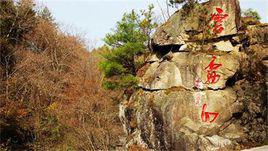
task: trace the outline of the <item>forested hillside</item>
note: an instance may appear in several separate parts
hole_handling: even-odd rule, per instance
[[[98,53],[101,49],[90,52],[81,38],[76,36],[66,34],[60,31],[57,24],[54,20],[47,8],[41,9],[36,8],[34,2],[27,0],[23,0],[16,2],[12,0],[5,0],[0,2],[0,27],[1,31],[0,40],[0,103],[1,148],[11,150],[20,149],[35,149],[39,150],[54,149],[90,150],[114,148],[118,145],[119,137],[123,132],[117,114],[117,92],[104,91],[101,85],[102,77],[98,67],[98,63],[102,57]]]

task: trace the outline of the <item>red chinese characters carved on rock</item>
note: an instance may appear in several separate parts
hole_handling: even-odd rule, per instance
[[[217,83],[219,81],[220,77],[221,76],[217,74],[216,71],[216,70],[222,66],[222,64],[219,64],[215,63],[216,57],[217,56],[213,56],[211,61],[207,67],[205,69],[207,72],[207,81],[204,83],[209,84]]]
[[[204,83],[209,84],[213,84],[219,81],[220,77],[221,76],[216,73],[216,71],[223,65],[219,63],[215,63],[216,58],[217,60],[216,56],[212,56],[212,59],[209,64],[205,69],[207,72],[207,81]],[[207,104],[203,104],[202,109],[201,118],[202,122],[207,122],[212,123],[216,120],[219,115],[219,113],[215,112],[206,112]]]
[[[215,121],[217,118],[219,114],[216,112],[207,112],[205,111],[207,107],[207,104],[203,104],[202,110],[201,117],[202,122],[207,122],[211,123]],[[211,120],[211,116],[213,116],[212,118]]]
[[[224,14],[222,9],[217,7],[216,10],[217,13],[215,13],[211,14],[211,21],[214,21],[213,28],[213,33],[220,33],[224,30],[224,26],[223,28],[222,25],[223,20],[227,18],[228,16],[228,14]]]

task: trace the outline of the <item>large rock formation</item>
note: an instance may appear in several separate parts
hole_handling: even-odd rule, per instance
[[[214,37],[226,36],[230,35],[237,34],[240,23],[240,9],[239,4],[237,0],[212,0],[214,1],[207,2],[200,6],[196,6],[193,8],[188,8],[182,9],[173,14],[168,21],[161,26],[156,32],[152,40],[155,45],[161,45],[159,46],[168,45],[183,45],[188,41],[192,39],[193,35],[207,32],[207,26],[211,28],[208,34]],[[215,23],[219,20],[220,22]]]
[[[267,79],[268,39],[268,24],[251,25],[244,30],[239,30],[240,22],[240,10],[238,0],[212,0],[191,9],[198,10],[205,8],[208,16],[219,16],[210,27],[211,19],[203,22],[208,23],[212,33],[204,33],[201,29],[202,22],[198,19],[199,16],[185,16],[185,10],[179,10],[164,24],[157,30],[153,39],[153,45],[154,53],[139,73],[140,79],[140,89],[133,94],[130,98],[124,100],[120,106],[120,117],[127,135],[126,147],[129,148],[136,146],[146,149],[161,150],[234,150],[261,145],[267,138],[266,129],[267,131],[267,86],[265,83],[265,73]]]

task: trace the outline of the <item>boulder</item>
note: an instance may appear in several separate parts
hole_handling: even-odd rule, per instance
[[[153,44],[162,46],[167,45],[182,45],[186,42],[190,40],[193,35],[198,34],[204,32],[210,31],[209,35],[212,37],[218,37],[232,35],[236,34],[240,25],[240,8],[238,0],[211,0],[211,1],[204,3],[199,6],[198,4],[191,10],[187,10],[187,8],[182,9],[176,12],[169,18],[167,22],[162,25],[156,31],[152,39]],[[205,15],[206,20],[199,20]],[[209,29],[202,29],[207,26],[209,26]]]
[[[230,41],[229,40],[227,41],[220,41],[213,44],[214,47],[215,45],[216,50],[225,51],[229,52],[235,49],[234,48],[234,47]]]
[[[178,142],[182,141],[181,133],[186,131],[191,136],[183,137],[183,140],[188,142],[189,137],[195,135],[198,137],[202,137],[205,139],[199,143],[201,144],[208,143],[212,143],[211,148],[227,148],[233,145],[232,141],[218,134],[222,130],[222,126],[228,127],[225,123],[232,119],[233,114],[241,111],[242,109],[241,103],[237,102],[236,92],[229,88],[225,90],[217,91],[210,90],[204,91],[198,104],[195,97],[196,91],[190,91],[180,87],[170,89],[152,92],[139,91],[131,97],[130,102],[134,102],[131,106],[122,104],[126,110],[132,110],[132,117],[133,115],[138,126],[133,128],[132,134],[136,143],[141,142],[147,144],[149,148],[153,148],[157,150],[164,149],[170,149],[171,145],[174,150],[179,150],[182,146],[172,146],[172,141]],[[207,104],[206,112],[214,112],[218,113],[218,116],[214,122],[210,122],[214,117],[210,117],[206,122],[202,117],[202,105]],[[131,127],[130,125],[125,127]],[[195,143],[196,141],[191,140]]]
[[[186,44],[182,45],[179,49],[179,51],[183,52],[184,51],[188,51],[188,46],[189,45]]]
[[[125,147],[129,149],[133,146],[144,149],[161,150],[180,150],[184,151],[193,150],[209,151],[220,150],[239,150],[259,145],[267,139],[267,84],[267,63],[268,57],[267,50],[268,46],[267,41],[267,24],[250,25],[243,31],[237,31],[240,25],[240,8],[237,0],[212,0],[195,7],[192,11],[179,10],[165,23],[157,30],[152,40],[153,44],[158,46],[153,48],[153,52],[142,68],[137,73],[140,88],[129,97],[120,103],[120,110],[119,115],[127,136]],[[199,20],[202,11],[206,10],[210,19],[207,23],[211,29],[211,35],[207,37],[202,36],[204,23]],[[217,14],[224,18],[221,22],[220,26],[211,19]],[[205,41],[200,41],[200,33],[202,38],[206,38]]]
[[[148,69],[145,74],[141,79],[141,83],[140,86],[146,89],[157,90],[166,89],[174,86],[178,86],[182,85],[182,81],[180,71],[176,65],[172,62],[170,62],[166,61],[158,65],[158,63],[153,63]]]
[[[165,61],[161,63],[155,63],[151,64],[147,71],[146,71],[144,76],[140,78],[140,86],[147,89],[154,90],[165,89],[177,86],[181,86],[190,89],[196,88],[203,89],[208,89],[206,88],[215,89],[221,89],[226,87],[226,83],[228,79],[234,75],[239,67],[239,63],[234,56],[230,54],[218,55],[211,55],[203,53],[197,54],[184,52],[184,53],[179,52],[173,53],[170,61]],[[209,64],[213,61],[213,57],[217,57],[213,63],[222,65],[215,71],[215,75],[210,69]],[[197,85],[203,85],[202,87],[198,87]],[[210,77],[208,80],[208,76]]]

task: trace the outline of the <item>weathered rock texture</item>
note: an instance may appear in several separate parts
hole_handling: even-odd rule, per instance
[[[265,140],[267,141],[267,82],[264,80],[268,78],[267,68],[268,56],[268,24],[252,25],[247,27],[246,30],[239,30],[240,11],[238,1],[234,0],[215,0],[202,5],[212,13],[215,8],[219,7],[230,16],[223,25],[225,29],[220,33],[202,40],[198,39],[190,41],[187,40],[187,31],[200,30],[198,16],[182,16],[183,9],[177,12],[163,25],[157,30],[153,40],[155,53],[149,58],[147,64],[140,70],[144,71],[140,74],[140,89],[135,92],[130,98],[123,101],[120,106],[120,117],[126,133],[128,137],[125,143],[127,148],[138,146],[145,149],[164,150],[237,150],[254,146],[262,145]],[[173,46],[173,49],[167,50]]]
[[[205,69],[209,64],[214,54],[198,53],[180,52],[176,52],[172,54],[172,59],[169,61],[164,60],[161,63],[157,62],[152,63],[141,79],[140,86],[146,89],[154,90],[158,90],[171,88],[177,86],[181,86],[186,88],[191,89],[195,87],[195,80],[198,79],[205,82],[200,85],[203,85],[201,89],[209,88],[214,89],[220,89],[225,88],[226,81],[234,75],[238,69],[239,65],[238,61],[237,56],[230,54],[226,54],[218,55],[216,61],[222,63],[222,67],[219,68],[218,73],[221,77],[217,83],[213,84],[205,84],[206,79],[207,77],[207,73]]]
[[[209,2],[202,4],[204,5],[194,7],[193,9],[189,10],[189,8],[179,10],[171,16],[169,20],[160,27],[156,32],[152,40],[154,44],[162,46],[165,45],[180,45],[184,44],[191,39],[193,35],[201,33],[206,32],[204,26],[210,26],[213,32],[213,24],[212,15],[217,13],[216,8],[221,8],[223,11],[222,15],[229,15],[223,19],[222,26],[224,29],[222,32],[215,34],[212,32],[209,33],[211,36],[216,37],[226,36],[236,34],[240,25],[240,9],[238,0],[214,0]],[[206,19],[207,21],[202,20]]]

